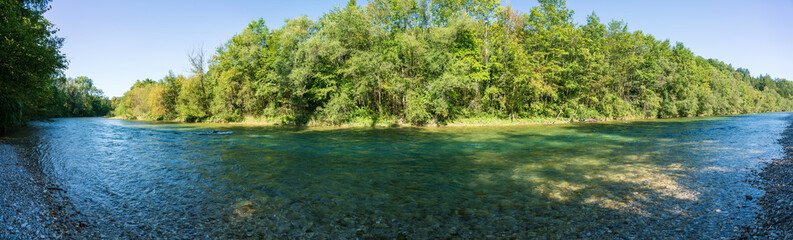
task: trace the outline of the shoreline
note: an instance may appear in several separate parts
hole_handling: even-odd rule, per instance
[[[162,236],[177,236],[170,232],[154,232],[155,235],[143,235],[150,230],[163,230],[155,225],[150,226],[140,221],[125,226],[127,218],[109,215],[98,215],[86,209],[84,214],[77,211],[75,206],[86,208],[79,201],[70,199],[64,190],[68,190],[71,195],[75,194],[66,186],[58,186],[54,177],[47,174],[36,161],[37,155],[25,154],[24,145],[19,145],[14,136],[8,138],[0,137],[0,152],[11,153],[1,157],[4,161],[0,161],[0,201],[0,239],[77,239],[110,238],[102,234],[122,238],[152,238],[158,234]],[[758,237],[762,239],[791,238],[790,230],[780,231],[785,226],[790,227],[790,214],[784,214],[793,209],[793,204],[777,207],[779,199],[793,199],[793,191],[784,192],[780,191],[776,192],[781,198],[766,200],[760,198],[772,197],[772,192],[767,190],[768,196],[752,195],[757,197],[753,199],[740,194],[731,202],[721,202],[722,206],[732,205],[736,202],[753,201],[760,207],[753,207],[740,224],[730,225],[730,228],[718,228],[732,230],[714,236],[720,236],[734,238],[747,238]],[[660,215],[649,219],[642,215],[600,215],[614,217],[608,219],[633,219],[630,225],[615,224],[598,226],[579,233],[578,237],[595,239],[622,236],[631,236],[621,234],[638,234],[645,237],[704,236],[701,231],[710,231],[717,228],[714,224],[695,229],[679,225],[680,221],[669,215]],[[774,118],[781,121],[774,125],[774,134],[765,135],[763,143],[778,149],[774,143],[779,141],[788,157],[779,159],[788,161],[775,173],[793,173],[793,114],[776,114]],[[672,224],[670,228],[659,231],[634,231],[635,227],[644,224]],[[643,120],[648,122],[669,120],[666,124],[706,121],[706,118]],[[778,187],[787,180],[775,175],[776,182],[768,183],[773,187]],[[765,161],[752,168],[757,174],[762,169],[768,171]],[[114,222],[125,228],[108,234],[108,230],[118,227]],[[691,208],[695,217],[704,212],[699,209]],[[85,120],[109,123],[106,120],[94,118]],[[704,220],[689,220],[693,223],[710,223]],[[764,215],[758,209],[765,211],[778,210]],[[735,181],[747,180],[743,175]],[[785,156],[774,153],[774,157]],[[779,130],[785,130],[781,135]]]
[[[771,160],[762,164],[762,167],[755,172],[756,179],[752,182],[760,189],[766,193],[754,200],[761,208],[751,226],[746,226],[738,239],[793,239],[793,182],[790,181],[793,179],[793,116],[788,117],[789,124],[777,141],[782,147],[783,153],[780,158]],[[751,197],[746,196],[747,200],[751,200]]]
[[[362,121],[355,121],[350,123],[337,125],[332,125],[321,123],[314,121],[302,125],[286,124],[282,124],[275,121],[270,121],[247,117],[243,120],[238,122],[188,122],[176,120],[158,120],[132,119],[115,116],[105,118],[131,121],[157,123],[171,123],[205,125],[232,126],[251,127],[264,127],[268,126],[283,127],[295,127],[315,129],[334,129],[357,128],[422,128],[426,129],[443,128],[461,128],[484,127],[539,126],[574,124],[603,123],[644,121],[663,121],[690,120],[747,115],[756,114],[773,113],[775,112],[765,112],[763,113],[752,113],[721,115],[694,116],[690,117],[660,118],[652,118],[630,117],[615,119],[601,119],[571,120],[568,118],[526,118],[510,120],[511,119],[489,118],[465,118],[442,124],[434,123],[423,125],[413,125],[408,123],[391,121],[378,122],[374,123]]]
[[[0,152],[8,153],[0,164],[0,216],[0,239],[70,239],[81,235],[88,226],[87,221],[81,213],[77,211],[67,195],[66,190],[54,184],[45,175],[36,173],[35,167],[31,165],[15,152],[14,146],[0,143]]]

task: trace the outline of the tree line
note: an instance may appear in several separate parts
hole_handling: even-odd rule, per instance
[[[315,20],[302,17],[287,20],[281,28],[271,29],[261,19],[254,21],[216,50],[211,59],[205,59],[202,51],[189,55],[193,68],[190,76],[168,74],[163,79],[138,81],[124,96],[112,100],[113,114],[125,118],[223,122],[243,120],[248,117],[267,119],[287,124],[327,124],[334,125],[365,121],[403,122],[416,125],[442,124],[465,118],[525,119],[562,117],[581,120],[593,119],[660,118],[717,115],[792,110],[793,106],[793,84],[785,79],[774,79],[769,76],[752,77],[748,70],[696,55],[682,44],[658,39],[641,31],[630,31],[622,20],[603,23],[595,13],[588,15],[586,24],[576,24],[564,0],[539,0],[539,5],[527,13],[518,12],[510,6],[502,6],[498,0],[373,0],[361,7],[353,0],[343,7],[337,7]]]
[[[62,71],[67,65],[67,59],[60,51],[64,39],[55,35],[57,30],[42,14],[49,9],[48,0],[0,0],[0,134],[8,129],[24,125],[28,120],[55,117],[86,116],[102,116],[108,114],[111,106],[109,99],[103,96],[102,91],[93,86],[92,80],[86,77],[68,78],[63,76]]]

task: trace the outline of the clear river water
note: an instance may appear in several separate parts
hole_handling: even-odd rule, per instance
[[[27,169],[64,189],[72,205],[88,222],[85,232],[97,232],[108,238],[343,238],[606,238],[708,238],[731,237],[752,221],[758,208],[748,197],[757,198],[764,193],[749,182],[762,162],[781,156],[781,147],[775,142],[789,122],[791,113],[773,113],[741,116],[557,125],[547,126],[415,128],[306,128],[277,126],[261,127],[203,124],[154,123],[100,118],[67,118],[46,122],[32,122],[28,127],[0,138],[0,144],[11,150],[0,154],[0,159],[11,157],[23,158]],[[205,134],[213,130],[234,132],[230,134]]]

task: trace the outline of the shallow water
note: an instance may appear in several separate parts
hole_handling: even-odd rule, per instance
[[[757,206],[745,196],[759,197],[763,193],[747,182],[760,162],[782,155],[776,140],[788,122],[789,112],[728,117],[537,126],[464,128],[328,129],[280,127],[238,127],[226,125],[149,123],[97,118],[70,118],[31,123],[26,129],[0,138],[0,143],[16,150],[1,155],[0,159],[13,153],[26,159],[28,169],[65,189],[74,205],[90,222],[82,234],[99,233],[110,238],[271,238],[275,237],[336,238],[432,238],[436,237],[489,238],[578,238],[651,237],[708,238],[729,237],[753,219]],[[201,135],[214,129],[234,132],[226,135]]]

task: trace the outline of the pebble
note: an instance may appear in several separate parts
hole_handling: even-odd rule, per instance
[[[697,234],[693,228],[684,228],[690,222],[664,216],[656,216],[644,218],[633,212],[625,212],[597,209],[589,209],[584,206],[572,206],[583,212],[597,212],[599,217],[584,216],[580,219],[550,219],[561,215],[553,212],[569,211],[573,207],[562,204],[548,208],[546,213],[537,216],[548,216],[549,219],[537,219],[540,224],[528,221],[518,212],[487,212],[487,208],[475,206],[466,213],[440,215],[436,218],[424,218],[424,213],[419,213],[406,211],[389,214],[379,214],[391,227],[379,230],[369,224],[359,227],[361,223],[381,223],[367,218],[366,214],[346,216],[340,214],[356,212],[335,209],[331,212],[313,213],[317,208],[311,208],[311,204],[320,204],[327,203],[326,199],[303,196],[307,199],[286,204],[290,200],[263,202],[273,206],[270,212],[258,212],[249,218],[226,218],[204,219],[213,222],[204,227],[211,235],[201,231],[192,232],[186,235],[184,229],[203,230],[195,226],[179,225],[178,221],[165,223],[162,219],[179,219],[172,216],[150,216],[140,213],[132,218],[144,219],[151,218],[151,222],[140,221],[135,229],[126,229],[124,233],[112,232],[107,234],[91,235],[95,228],[102,230],[114,228],[112,224],[102,224],[118,220],[112,216],[101,216],[109,218],[89,221],[90,227],[79,221],[77,225],[88,229],[75,231],[76,237],[69,235],[72,231],[66,230],[66,239],[91,239],[112,237],[134,239],[147,238],[222,239],[251,238],[255,235],[261,238],[295,238],[295,230],[311,230],[313,238],[354,239],[364,235],[344,231],[356,228],[369,235],[360,238],[422,239],[437,236],[435,230],[455,224],[460,224],[461,228],[451,227],[450,233],[459,238],[492,238],[507,239],[516,236],[520,238],[532,238],[526,233],[543,234],[533,238],[552,238],[563,239],[583,233],[589,238],[594,239],[627,238],[625,239],[684,238],[676,234]],[[3,186],[6,182],[4,167],[0,166],[0,194],[5,199],[10,196],[12,201],[30,200],[34,205],[22,204],[21,208],[46,210],[49,203],[37,200],[40,195],[16,195],[2,194],[8,188]],[[301,224],[307,222],[333,221],[333,219],[344,219],[345,224],[354,225],[348,228],[327,224],[316,224],[321,226],[302,228]],[[0,232],[0,239],[31,239],[46,236],[51,230],[45,227],[39,235],[29,235],[29,231],[23,231],[24,236],[8,237]],[[28,214],[20,217],[31,222],[33,229],[44,225],[34,222]],[[604,236],[602,227],[604,223],[613,228],[604,230],[608,233],[614,232],[614,236]],[[120,218],[118,226],[125,222],[132,226],[136,226],[135,222]],[[772,231],[766,235],[774,238],[791,234],[780,234]],[[733,201],[740,201],[741,192],[729,196]],[[241,226],[255,228],[255,234],[249,230],[237,229]],[[23,192],[37,188],[23,186]],[[0,214],[10,214],[4,209],[0,208]],[[558,226],[541,226],[547,222]],[[755,200],[751,196],[745,195],[746,200]],[[581,226],[589,222],[593,226]],[[647,229],[641,229],[636,226],[646,226]],[[511,224],[518,221],[524,225]],[[763,197],[758,197],[761,206]],[[412,208],[421,210],[434,208]],[[456,220],[450,220],[445,216],[450,216]],[[639,210],[659,210],[643,208]],[[698,231],[706,228],[698,226]],[[625,223],[616,223],[624,219]],[[14,229],[9,225],[9,231]],[[58,213],[63,216],[71,215]],[[532,211],[541,209],[527,209]],[[185,224],[192,224],[192,220]],[[655,211],[649,214],[661,212]],[[755,236],[751,238],[763,238]]]
[[[34,178],[33,174],[43,174],[27,170],[24,164],[19,163],[27,160],[21,155],[17,154],[16,146],[5,144],[0,138],[0,158],[0,162],[9,163],[0,165],[0,206],[0,230],[0,239],[49,239],[72,238],[67,233],[70,229],[64,216],[70,216],[69,212],[60,207],[65,198],[56,191],[48,191],[41,186],[56,186],[45,182],[47,177],[38,177]],[[51,209],[59,210],[51,214]],[[45,180],[35,182],[36,178]],[[60,218],[54,216],[61,216]]]
[[[745,239],[778,239],[783,238],[788,239],[788,236],[793,235],[793,221],[779,221],[779,219],[793,219],[793,212],[787,203],[793,203],[793,186],[787,184],[793,177],[793,117],[789,117],[791,123],[784,131],[778,142],[783,148],[784,152],[784,156],[778,159],[774,159],[769,162],[765,162],[760,172],[756,173],[759,179],[760,188],[766,192],[763,196],[759,197],[757,202],[761,209],[753,223],[745,228],[741,234],[740,238]]]

